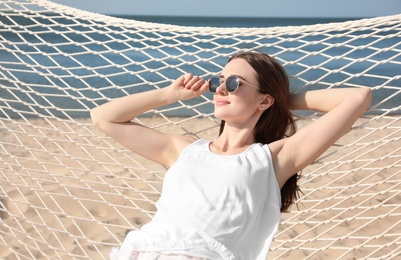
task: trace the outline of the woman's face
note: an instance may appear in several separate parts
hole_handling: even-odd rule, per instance
[[[266,94],[261,94],[258,89],[252,86],[258,86],[257,75],[255,71],[247,61],[241,58],[237,58],[229,62],[225,67],[219,77],[222,78],[223,82],[217,89],[216,93],[214,95],[214,102],[215,106],[214,115],[218,118],[227,122],[240,123],[245,123],[256,116],[258,119],[263,111],[260,110],[260,101],[262,103]],[[225,90],[225,79],[234,75],[240,77],[240,84],[238,89],[234,92],[230,93]]]

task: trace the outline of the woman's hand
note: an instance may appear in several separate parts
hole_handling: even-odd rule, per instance
[[[195,76],[191,74],[185,74],[180,77],[173,82],[168,88],[172,96],[174,97],[176,101],[183,100],[188,100],[199,96],[205,92],[208,88],[208,82],[198,76]]]
[[[170,167],[177,159],[184,148],[190,143],[194,141],[192,137],[175,134],[166,134],[131,121],[133,119],[147,111],[160,107],[168,105],[180,100],[185,100],[198,97],[208,89],[208,83],[199,77],[190,74],[186,74],[176,79],[169,87],[137,93],[115,99],[91,110],[91,115],[94,125],[115,140],[132,151],[146,158]]]

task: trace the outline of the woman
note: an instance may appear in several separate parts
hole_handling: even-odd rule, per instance
[[[98,128],[135,153],[169,167],[164,180],[162,194],[156,205],[158,210],[151,222],[145,225],[138,231],[133,231],[128,234],[120,250],[115,249],[111,255],[113,259],[265,259],[272,240],[278,228],[281,212],[286,210],[296,200],[298,172],[315,160],[350,128],[360,115],[368,109],[371,99],[370,88],[329,89],[290,94],[288,78],[283,68],[265,53],[247,52],[235,56],[230,59],[219,76],[208,81],[189,74],[181,76],[166,88],[131,95],[117,99],[91,110],[92,120]],[[209,89],[214,94],[215,116],[222,120],[220,135],[217,139],[209,141],[181,135],[163,133],[132,122],[134,118],[149,110],[179,101],[198,97]],[[326,114],[294,134],[295,126],[290,110],[318,110]]]

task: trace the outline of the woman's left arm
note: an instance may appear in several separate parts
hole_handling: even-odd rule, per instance
[[[290,102],[292,110],[312,110],[326,113],[315,121],[302,129],[292,136],[269,145],[274,157],[276,174],[281,187],[294,173],[298,172],[308,165],[312,163],[343,135],[348,131],[355,122],[368,108],[371,102],[371,92],[370,88],[340,88],[338,89],[330,89],[310,91],[291,95],[291,100]]]

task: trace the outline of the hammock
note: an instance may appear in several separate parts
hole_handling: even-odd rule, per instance
[[[270,54],[284,66],[290,76],[293,91],[347,87],[370,87],[373,92],[373,102],[368,112],[356,122],[351,130],[313,164],[304,170],[300,182],[303,193],[297,204],[287,213],[282,214],[282,222],[271,249],[269,259],[363,259],[367,258],[390,259],[401,255],[401,124],[401,15],[308,26],[259,28],[217,28],[176,26],[116,18],[82,11],[43,0],[2,0],[0,6],[0,257],[6,259],[107,259],[111,248],[121,244],[127,232],[139,228],[153,216],[166,169],[127,150],[94,128],[89,118],[89,110],[111,99],[132,93],[165,87],[182,74],[188,72],[207,78],[220,72],[229,57],[240,51],[257,50]],[[212,95],[206,93],[201,97],[148,112],[136,121],[158,130],[211,139],[217,136],[219,122],[213,116]],[[316,113],[299,113],[298,128],[320,116]]]

